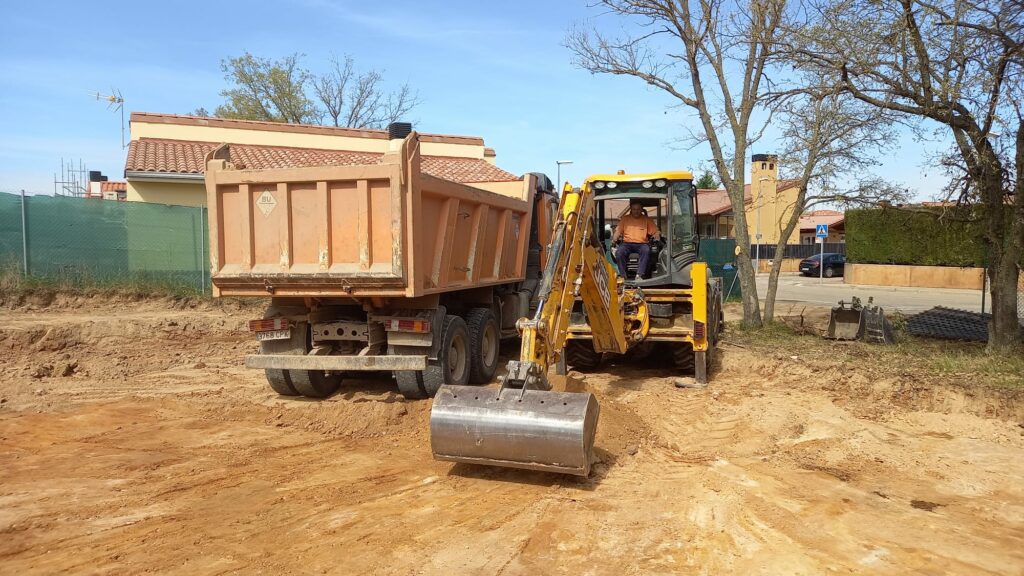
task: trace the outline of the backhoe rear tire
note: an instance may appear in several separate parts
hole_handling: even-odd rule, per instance
[[[573,369],[580,371],[588,371],[596,369],[601,364],[602,354],[595,351],[591,340],[568,340],[565,346],[565,355],[566,363]]]

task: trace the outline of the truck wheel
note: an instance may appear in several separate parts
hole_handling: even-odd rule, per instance
[[[468,384],[470,373],[470,345],[468,331],[465,321],[458,316],[446,315],[441,331],[437,362],[429,362],[425,371],[396,371],[395,376],[401,393],[408,399],[422,399],[434,396],[443,384],[464,385]]]
[[[306,353],[304,336],[297,330],[292,330],[292,337],[288,340],[276,340],[260,342],[260,354],[289,355],[302,355]],[[265,375],[270,386],[278,395],[289,396],[296,396],[300,394],[295,388],[292,382],[291,375],[292,371],[279,369],[265,369]],[[306,314],[306,309],[301,307],[291,307],[270,305],[262,318],[267,319],[283,316],[302,314]]]
[[[469,336],[470,350],[470,369],[469,382],[473,384],[485,384],[491,381],[497,369],[500,345],[500,335],[495,317],[489,308],[475,308],[470,310],[466,317]]]
[[[565,357],[567,365],[575,369],[581,371],[586,371],[596,369],[600,364],[602,359],[602,355],[594,350],[592,342],[588,340],[570,340],[566,342],[565,351]]]

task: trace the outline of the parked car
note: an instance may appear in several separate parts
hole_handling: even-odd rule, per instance
[[[801,261],[799,265],[799,270],[802,275],[818,277],[823,276],[827,278],[844,275],[845,255],[837,253],[823,253],[814,255]],[[824,258],[824,270],[819,269]]]

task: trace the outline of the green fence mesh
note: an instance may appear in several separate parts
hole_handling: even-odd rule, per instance
[[[740,284],[736,279],[737,271],[735,263],[735,253],[736,243],[734,239],[701,239],[699,247],[699,259],[708,263],[711,276],[722,277],[723,291],[723,297],[727,300],[736,300],[741,298]]]
[[[30,276],[84,282],[150,281],[204,293],[209,291],[206,214],[203,208],[49,196],[24,196],[25,227],[22,227],[22,196],[0,193],[0,259],[6,264],[24,267],[23,234],[27,245],[27,269]]]

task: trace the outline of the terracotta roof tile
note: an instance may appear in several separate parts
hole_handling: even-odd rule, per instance
[[[127,182],[123,181],[105,181],[101,183],[101,192],[110,192],[127,191]]]
[[[837,226],[844,223],[845,217],[844,213],[831,210],[818,210],[805,213],[799,220],[799,230],[814,230],[818,224],[826,224],[832,227]]]
[[[230,159],[236,166],[254,169],[378,164],[383,157],[382,153],[231,144],[229,148]],[[205,168],[203,164],[205,155],[220,145],[212,142],[201,142],[143,138],[131,141],[125,168],[126,172],[145,172],[175,174],[202,174]],[[514,181],[520,178],[481,159],[471,158],[436,156],[422,156],[422,168],[427,174],[448,180],[463,183],[498,181]]]
[[[130,121],[150,123],[252,130],[315,134],[377,139],[387,139],[388,135],[387,130],[360,128],[348,128],[318,125],[219,118],[144,112],[131,112]],[[484,140],[476,136],[433,134],[420,133],[421,141],[484,146]]]

